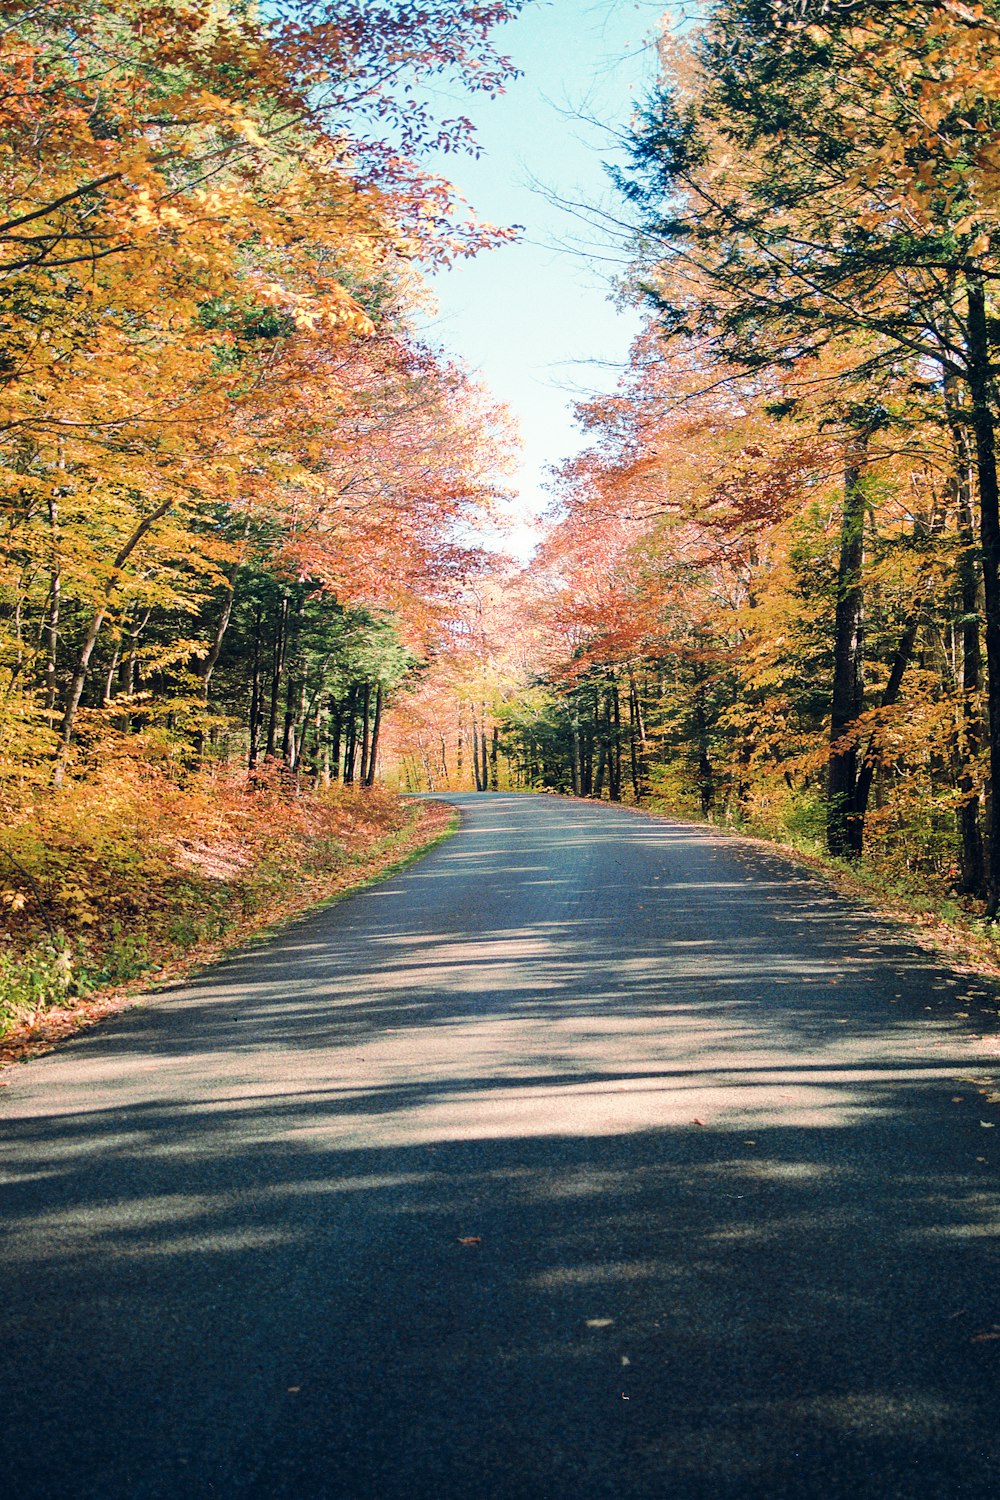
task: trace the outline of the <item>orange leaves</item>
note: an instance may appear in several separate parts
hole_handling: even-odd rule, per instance
[[[313,774],[323,775],[324,736],[349,695],[366,691],[365,724],[415,660],[398,643],[424,648],[441,636],[445,608],[476,563],[474,527],[495,503],[507,440],[503,422],[466,377],[418,345],[410,333],[419,264],[470,252],[504,233],[478,224],[449,184],[424,172],[412,156],[420,145],[461,150],[471,142],[466,119],[438,120],[417,82],[450,74],[491,92],[510,71],[491,44],[491,28],[518,8],[511,3],[299,0],[277,8],[95,0],[82,27],[75,0],[0,0],[0,185],[8,216],[0,225],[0,288],[4,295],[0,483],[6,528],[0,558],[0,774],[47,779],[60,724],[59,778],[111,756],[113,739],[167,725],[190,746],[240,733],[240,712],[254,748],[266,698],[269,736],[291,763],[310,735]],[[369,635],[350,681],[318,651],[289,659],[269,601],[293,594],[328,611],[367,605]],[[231,617],[253,641],[253,662],[227,662]],[[222,658],[216,684],[229,671],[225,715],[209,699],[211,675]]]

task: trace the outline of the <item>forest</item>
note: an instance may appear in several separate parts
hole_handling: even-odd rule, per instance
[[[1000,552],[996,444],[1000,8],[987,4],[722,0],[699,29],[663,30],[657,85],[634,117],[624,164],[612,169],[620,201],[613,227],[630,251],[625,293],[644,310],[644,327],[616,390],[579,406],[589,446],[557,472],[547,534],[529,568],[477,605],[464,695],[490,723],[491,761],[474,765],[476,786],[498,783],[650,805],[735,824],[936,890],[990,921],[1000,898],[1000,702]],[[407,738],[411,776],[451,785],[473,728],[469,711],[435,740],[441,697],[432,693]]]
[[[438,109],[443,79],[470,98],[500,93],[515,74],[501,43],[522,2],[290,0],[262,9],[246,0],[0,1],[3,341],[0,584],[1,1023],[164,966],[172,953],[221,942],[345,879],[362,852],[390,860],[441,825],[399,793],[465,788],[565,793],[726,823],[932,887],[988,923],[1000,908],[1000,621],[1000,483],[997,472],[1000,123],[1000,4],[930,0],[718,0],[698,25],[662,23],[656,85],[636,108],[612,175],[616,208],[601,224],[624,255],[618,293],[644,323],[616,387],[579,403],[583,450],[555,468],[540,547],[522,564],[489,539],[504,514],[517,438],[509,415],[461,360],[426,335],[427,274],[512,241],[517,229],[483,223],[426,161],[477,150],[471,121]]]

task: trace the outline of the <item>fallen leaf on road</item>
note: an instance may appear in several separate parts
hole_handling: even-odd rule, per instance
[[[995,1128],[995,1122],[987,1122],[982,1120],[979,1122],[982,1128]]]
[[[695,1118],[692,1122],[695,1125],[704,1128],[704,1122],[700,1119]]]
[[[480,1236],[466,1236],[464,1237],[458,1237],[458,1243],[465,1246],[480,1245],[482,1241]]]
[[[970,1342],[975,1343],[981,1343],[1000,1340],[1000,1331],[991,1331],[989,1332],[981,1332],[976,1334],[971,1337]]]
[[[288,1393],[298,1393],[302,1390],[300,1386],[294,1386],[287,1388]]]
[[[612,1326],[615,1320],[608,1318],[593,1318],[586,1320],[586,1327],[598,1329]]]

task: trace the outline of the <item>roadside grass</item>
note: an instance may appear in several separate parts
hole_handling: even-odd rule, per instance
[[[220,767],[185,781],[132,764],[101,785],[82,784],[17,809],[3,838],[0,901],[6,919],[0,939],[0,1066],[44,1052],[55,1042],[252,940],[260,940],[319,905],[329,904],[399,872],[453,832],[459,817],[446,803],[413,803],[384,788],[304,791],[279,773],[254,777]]]

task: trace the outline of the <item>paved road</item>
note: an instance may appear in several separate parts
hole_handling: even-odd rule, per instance
[[[1000,1495],[1000,1113],[969,1082],[997,1068],[995,1000],[897,941],[801,872],[730,840],[606,807],[499,795],[460,798],[464,830],[407,873],[302,923],[18,1071],[0,1097],[0,1166],[6,1239],[0,1262],[0,1489],[16,1500],[663,1500],[946,1500]]]

